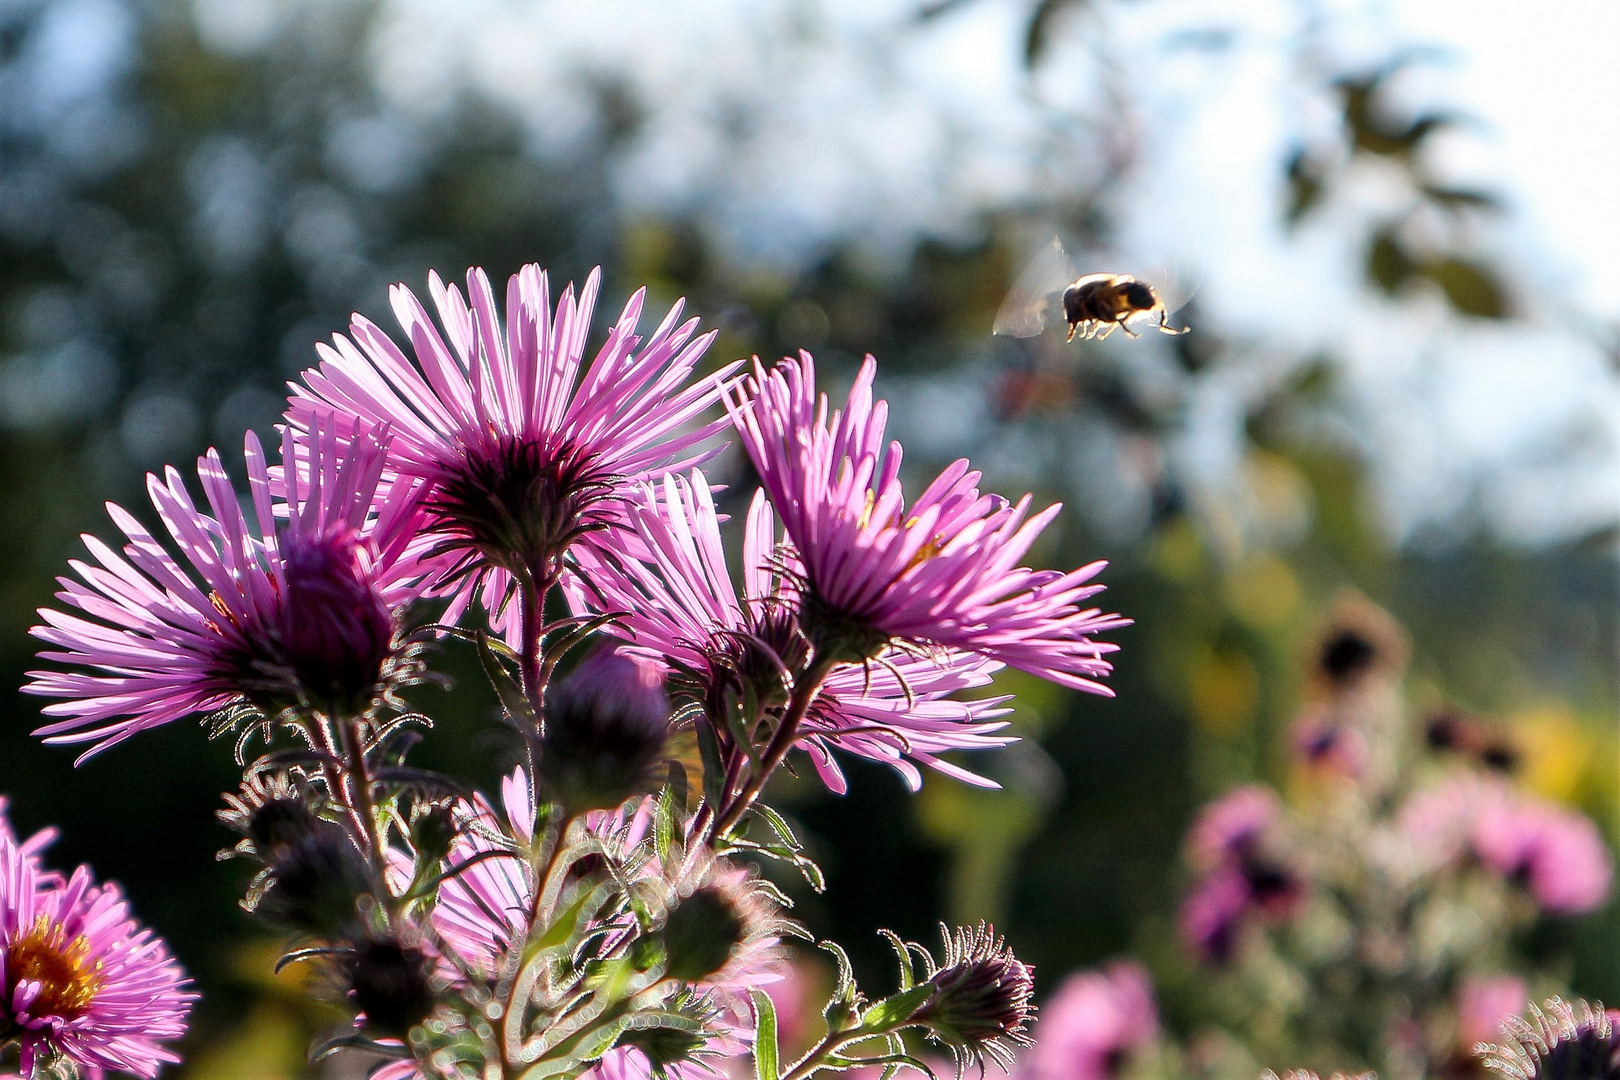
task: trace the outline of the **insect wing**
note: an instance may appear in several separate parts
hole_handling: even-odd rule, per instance
[[[1055,237],[1031,261],[1018,277],[999,309],[992,330],[994,334],[1023,338],[1040,335],[1053,318],[1059,297],[1077,275],[1059,239]]]
[[[1136,276],[1142,281],[1153,287],[1167,315],[1173,316],[1190,302],[1197,293],[1202,282],[1202,271],[1194,251],[1191,256],[1178,257],[1173,260],[1148,263]]]

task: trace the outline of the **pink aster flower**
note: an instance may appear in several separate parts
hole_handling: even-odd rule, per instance
[[[543,592],[554,580],[565,552],[582,536],[614,519],[616,499],[637,479],[688,466],[707,456],[694,448],[724,428],[724,420],[696,427],[693,421],[719,397],[717,378],[685,387],[714,334],[694,338],[696,318],[679,324],[679,301],[644,344],[636,334],[646,290],[633,295],[594,360],[580,374],[601,274],[593,270],[577,300],[570,284],[553,310],[547,274],[530,264],[508,282],[504,330],[489,280],[480,268],[467,271],[467,298],[432,274],[428,283],[444,332],[403,284],[390,290],[394,311],[416,356],[413,364],[380,328],[356,314],[349,339],[337,334],[331,346],[316,346],[322,362],[294,385],[288,419],[301,427],[333,414],[391,425],[390,469],[427,483],[428,528],[460,579],[445,621],[456,621],[476,596],[508,636],[520,633],[520,608],[512,604],[519,583]]]
[[[94,886],[88,868],[80,867],[69,879],[40,870],[36,858],[44,833],[20,845],[7,824],[0,818],[0,1047],[13,1040],[20,1046],[22,1075],[30,1075],[39,1059],[61,1054],[83,1070],[113,1069],[153,1078],[162,1064],[179,1060],[163,1043],[182,1037],[194,994],[163,941],[135,924],[116,885]]]
[[[1033,1033],[1035,1044],[1023,1058],[1024,1074],[1031,1080],[1112,1080],[1123,1072],[1131,1056],[1152,1046],[1158,1037],[1158,1016],[1151,980],[1146,970],[1137,962],[1121,961],[1102,970],[1072,974],[1043,1006]]]
[[[448,858],[451,865],[479,859],[441,885],[433,915],[434,929],[444,942],[480,971],[493,972],[506,949],[526,936],[533,909],[535,890],[532,868],[521,857],[486,857],[488,852],[502,849],[492,837],[508,833],[527,843],[532,837],[537,812],[533,788],[520,768],[502,781],[500,810],[481,796],[458,807],[459,829]],[[774,934],[749,941],[720,974],[700,985],[714,990],[739,1007],[746,1006],[746,990],[781,978],[779,950]],[[610,851],[625,851],[644,841],[650,833],[652,801],[643,799],[632,811],[593,812],[585,815],[586,828]],[[679,886],[696,874],[711,873],[700,852],[694,852],[689,865],[664,868],[654,860],[642,863],[639,874]],[[722,863],[712,873],[729,881],[746,879],[746,871]]]
[[[91,535],[83,538],[95,561],[69,563],[82,580],[61,578],[63,611],[44,607],[34,635],[52,646],[40,658],[90,670],[32,671],[25,692],[62,699],[43,708],[55,721],[37,730],[50,743],[93,743],[87,757],[136,733],[186,716],[248,702],[272,715],[293,705],[331,708],[369,697],[388,656],[397,611],[419,595],[433,570],[410,551],[418,512],[409,484],[378,491],[385,456],[376,431],[339,435],[329,427],[300,438],[284,433],[283,458],[304,466],[272,471],[254,434],[246,437],[246,458],[256,528],[250,526],[216,451],[199,460],[198,475],[209,508],[195,506],[177,469],[148,478],[148,492],[179,557],[172,555],[130,512],[109,503],[110,514],[129,540],[120,553]]]
[[[750,506],[743,545],[743,591],[740,599],[727,569],[712,492],[700,469],[689,477],[666,476],[660,493],[649,484],[629,507],[630,528],[646,550],[645,558],[582,554],[581,571],[564,582],[577,609],[627,613],[609,629],[631,643],[632,650],[691,674],[701,697],[715,702],[747,680],[764,699],[781,692],[783,675],[802,661],[805,646],[796,615],[798,596],[780,566],[773,512],[760,491]],[[1002,747],[1014,740],[1001,734],[1004,697],[961,702],[946,695],[986,685],[1002,664],[974,654],[941,648],[923,656],[888,648],[872,664],[840,663],[830,671],[797,739],[827,786],[842,794],[848,785],[830,751],[835,748],[895,767],[914,791],[922,782],[914,761],[977,785],[992,783],[938,757],[945,751]]]
[[[493,977],[509,948],[526,937],[533,914],[535,887],[533,871],[527,860],[517,855],[489,855],[505,849],[493,838],[509,834],[525,844],[532,841],[537,809],[533,788],[521,768],[502,780],[499,809],[481,795],[457,807],[458,830],[447,861],[466,868],[441,884],[431,918],[437,939],[477,973]],[[782,978],[784,966],[773,919],[760,919],[723,968],[695,985],[719,1011],[710,1023],[718,1036],[708,1046],[711,1059],[745,1054],[754,1027],[748,990],[763,989]],[[699,878],[727,890],[743,885],[749,873],[696,851],[692,860],[682,867],[661,867],[656,860],[636,860],[637,876],[683,892]],[[585,814],[586,829],[610,852],[626,851],[648,839],[653,802],[644,799],[635,809]],[[584,1075],[594,1080],[645,1080],[651,1066],[638,1049],[618,1047]],[[679,1080],[718,1076],[715,1067],[702,1059],[670,1066],[669,1073]],[[411,874],[410,857],[396,852],[391,871],[402,886]],[[387,1080],[403,1080],[417,1074],[413,1063],[403,1062],[388,1067]],[[444,973],[454,980],[460,976],[447,966]],[[610,927],[605,931],[610,939],[619,931]]]
[[[828,400],[816,393],[812,357],[804,353],[767,371],[756,362],[754,377],[727,392],[727,407],[802,564],[802,619],[816,648],[841,660],[869,658],[892,641],[960,649],[986,656],[1069,687],[1110,695],[1097,680],[1112,670],[1104,655],[1115,648],[1090,636],[1128,621],[1080,605],[1103,588],[1090,582],[1105,564],[1097,562],[1067,574],[1018,566],[1035,539],[1059,512],[1059,504],[1031,516],[1029,496],[1015,504],[977,490],[978,475],[961,459],[948,468],[907,508],[899,481],[900,445],[883,441],[888,405],[872,397],[876,361],[866,358],[844,408],[828,417]]]

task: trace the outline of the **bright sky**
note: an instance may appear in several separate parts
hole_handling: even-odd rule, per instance
[[[788,269],[831,235],[862,235],[877,258],[903,251],[918,232],[949,234],[969,227],[976,210],[1081,189],[1107,157],[1111,137],[1138,135],[1144,159],[1126,215],[1129,251],[1202,264],[1201,316],[1292,356],[1324,348],[1345,359],[1349,387],[1397,536],[1455,514],[1471,496],[1506,534],[1531,542],[1581,533],[1620,517],[1620,380],[1582,320],[1620,323],[1620,137],[1619,2],[1567,0],[1549,20],[1501,0],[1108,0],[1077,6],[1088,26],[1062,28],[1033,88],[1022,70],[1021,47],[1032,0],[969,0],[924,28],[908,25],[922,0],[593,0],[387,0],[371,59],[377,86],[395,115],[430,121],[465,87],[509,108],[526,124],[537,152],[565,160],[594,121],[582,75],[626,81],[651,114],[613,181],[627,204],[700,213],[737,260]],[[1345,229],[1401,194],[1367,175],[1296,237],[1285,237],[1278,223],[1280,164],[1292,139],[1332,120],[1323,103],[1299,94],[1298,44],[1315,33],[1339,62],[1378,59],[1400,44],[1439,45],[1450,57],[1406,79],[1413,107],[1457,106],[1484,124],[1447,142],[1447,167],[1506,195],[1514,211],[1483,243],[1537,305],[1533,317],[1506,330],[1449,319],[1439,302],[1392,305],[1368,294],[1354,277],[1359,240]],[[195,0],[201,28],[223,48],[251,48],[297,0]],[[1200,443],[1264,384],[1247,375],[1211,382],[1189,418],[1189,460],[1219,460],[1230,448]],[[1073,110],[1111,118],[1097,103],[1114,86],[1141,110],[1131,123],[1097,129],[1073,122]],[[1188,30],[1223,32],[1224,48],[1185,47]],[[334,147],[381,145],[344,137]]]

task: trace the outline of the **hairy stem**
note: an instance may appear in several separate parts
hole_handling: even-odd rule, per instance
[[[369,857],[372,851],[373,837],[372,829],[362,814],[353,793],[353,786],[344,766],[348,756],[344,736],[335,737],[324,720],[312,719],[304,725],[312,742],[325,759],[322,770],[330,797],[345,814],[355,843]]]
[[[872,1033],[857,1029],[852,1032],[830,1032],[783,1075],[780,1080],[805,1080],[828,1057],[849,1043],[871,1037]]]
[[[718,816],[711,835],[723,836],[755,802],[771,775],[793,746],[798,730],[835,662],[817,658],[796,681],[789,702],[782,719],[761,757],[759,766],[751,770],[745,785]]]

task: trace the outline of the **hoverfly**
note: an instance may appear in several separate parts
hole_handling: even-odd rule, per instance
[[[1117,328],[1130,338],[1140,337],[1129,324],[1157,318],[1151,327],[1171,336],[1188,333],[1189,327],[1173,327],[1168,318],[1188,297],[1172,297],[1173,308],[1158,288],[1130,274],[1106,272],[1079,275],[1056,237],[1022,272],[999,309],[992,333],[1024,338],[1039,335],[1050,325],[1067,324],[1067,340],[1106,339]]]

